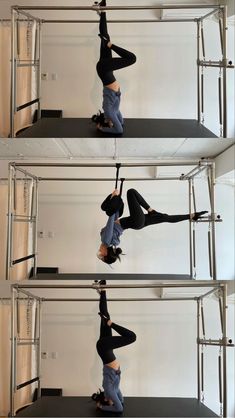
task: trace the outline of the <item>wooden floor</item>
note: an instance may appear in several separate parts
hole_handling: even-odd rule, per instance
[[[201,124],[196,120],[190,119],[125,119],[124,131],[123,135],[117,135],[105,134],[97,130],[95,124],[88,118],[42,118],[30,127],[18,134],[17,137],[44,138],[86,138],[113,137],[120,136],[126,138],[212,138],[217,136]]]
[[[217,417],[217,415],[195,398],[158,398],[136,397],[129,397],[125,398],[124,412],[121,414],[115,414],[105,413],[98,410],[96,408],[95,402],[88,397],[63,397],[52,396],[48,397],[43,397],[24,409],[18,412],[17,416],[22,417],[91,417],[112,416],[135,417],[209,417]]]

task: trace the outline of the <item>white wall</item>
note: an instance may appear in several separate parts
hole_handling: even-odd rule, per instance
[[[135,66],[123,70],[117,74],[123,94],[122,109],[125,117],[144,118],[164,118],[193,119],[197,117],[196,93],[197,89],[196,84],[197,71],[196,62],[196,24],[192,23],[138,24],[125,24],[113,24],[110,28],[111,37],[115,43],[133,51],[137,56],[137,62]],[[88,117],[101,108],[102,96],[102,86],[96,75],[95,67],[99,52],[98,24],[64,25],[53,24],[43,26],[43,51],[42,72],[49,73],[49,80],[42,82],[42,106],[46,108],[59,108],[63,109],[65,117]],[[205,125],[219,136],[218,109],[218,96],[217,87],[218,69],[210,68],[205,71]],[[210,20],[204,24],[205,31],[206,59],[217,60],[221,58],[219,34],[217,21]],[[235,134],[234,127],[234,71],[230,70],[228,74],[228,91],[229,121],[228,136],[232,138]],[[156,18],[158,12],[150,11],[124,11],[108,13],[111,18],[123,19],[124,12],[126,18],[134,19],[143,17]],[[41,16],[61,18],[82,18],[94,19],[98,18],[94,12],[88,11],[83,13],[53,12],[41,13]],[[229,24],[228,37],[228,57],[234,62],[234,27]],[[9,6],[15,2],[3,1],[2,8],[2,15],[7,17]],[[18,1],[18,4],[38,4],[36,0],[24,1]],[[142,1],[129,1],[129,5],[150,4]],[[69,2],[71,4],[84,5],[83,0]],[[51,79],[54,72],[59,77],[55,82]],[[65,4],[61,1],[51,1],[50,4]],[[112,1],[112,5],[119,4],[119,1]],[[40,4],[48,5],[44,0]]]
[[[125,396],[187,397],[197,397],[196,368],[196,304],[192,302],[135,302],[131,303],[115,302],[110,302],[110,312],[114,321],[132,329],[137,335],[137,342],[131,346],[123,348],[114,352],[121,364],[122,374],[121,387]],[[98,303],[58,303],[44,304],[43,325],[43,337],[42,350],[49,353],[49,358],[42,361],[42,387],[62,387],[64,395],[77,396],[83,396],[91,394],[101,386],[102,380],[102,364],[95,350],[95,346],[99,331]],[[218,347],[206,347],[205,352],[205,402],[207,406],[219,414],[218,389]],[[207,338],[221,338],[220,332],[218,302],[211,299],[204,302],[206,331]],[[230,348],[228,352],[228,405],[229,417],[234,417],[234,349]],[[234,339],[234,306],[229,304],[228,315],[228,336]],[[109,292],[110,297],[129,296],[130,291]],[[56,352],[58,356],[57,361],[51,358],[51,352]],[[132,292],[130,296],[139,295],[138,291]],[[89,292],[90,297],[96,297],[94,295]],[[152,290],[148,294],[155,295]]]
[[[127,327],[135,332],[138,340],[133,345],[114,351],[121,365],[122,373],[121,388],[125,396],[164,397],[197,397],[196,335],[196,302],[176,301],[174,302],[134,302],[130,303],[120,302],[109,302],[109,310],[113,321]],[[97,390],[102,385],[102,364],[96,352],[95,346],[99,332],[98,302],[68,303],[69,302],[49,303],[44,302],[43,306],[42,325],[42,352],[47,352],[48,358],[42,361],[42,387],[63,387],[63,396],[88,396]],[[218,347],[206,347],[204,351],[205,383],[205,404],[219,415],[218,384]],[[204,300],[204,309],[206,338],[216,339],[221,338],[218,300],[210,297]],[[228,417],[234,418],[234,348],[227,348]],[[46,291],[46,296],[55,298],[66,297],[99,298],[95,290],[72,291],[51,289]],[[141,292],[141,297],[156,297],[156,290],[151,289],[139,290],[138,289],[108,290],[108,297],[139,297]],[[234,306],[232,299],[228,298],[227,320],[227,334],[234,342]],[[189,296],[195,296],[192,291],[179,289],[174,291],[165,289],[165,296],[173,297],[172,292]],[[9,297],[9,287],[5,282],[0,285],[0,296]],[[52,353],[56,353],[56,359],[52,359]],[[37,294],[45,295],[41,289]]]
[[[38,239],[39,259],[39,265],[59,266],[61,272],[110,272],[110,268],[96,258],[95,254],[100,243],[99,231],[107,221],[106,215],[99,208],[104,196],[108,194],[113,187],[109,184],[93,183],[65,184],[48,184],[40,184],[41,196],[39,206],[39,229],[45,230],[46,234],[51,230],[54,234],[54,238]],[[121,238],[121,247],[126,255],[122,257],[122,262],[115,264],[114,272],[147,273],[160,273],[185,274],[189,273],[189,261],[188,222],[174,224],[164,224],[151,226],[141,231],[128,230],[124,232]],[[224,221],[216,226],[218,277],[224,279],[234,279],[234,271],[233,257],[234,251],[234,190],[231,186],[219,185],[216,189],[216,197],[217,211]],[[142,182],[125,184],[124,192],[130,187],[136,187],[149,203],[158,211],[171,214],[188,213],[188,186],[186,182],[171,182]],[[198,224],[197,229],[197,277],[204,279],[209,278],[207,251],[207,224]],[[197,204],[197,210],[209,209],[206,179],[195,181]],[[128,216],[128,208],[126,203],[124,215]],[[172,261],[169,264],[169,256]]]
[[[58,266],[61,273],[73,273],[82,272],[93,273],[98,272],[111,273],[160,273],[185,274],[189,273],[188,222],[150,226],[140,231],[126,230],[121,237],[121,247],[126,255],[122,257],[122,262],[115,264],[113,270],[96,258],[96,253],[100,243],[100,230],[107,221],[106,215],[100,210],[100,205],[105,196],[112,190],[113,185],[107,182],[100,183],[42,182],[39,186],[39,216],[38,231],[44,231],[45,238],[38,238],[38,266]],[[219,178],[216,188],[216,212],[221,215],[223,222],[216,224],[216,239],[218,279],[234,279],[234,188],[229,184],[219,184]],[[171,214],[188,213],[188,189],[187,182],[170,181],[154,182],[140,182],[131,182],[124,184],[124,199],[126,204],[125,194],[127,188],[136,187],[156,210]],[[197,277],[201,279],[209,278],[207,247],[207,224],[197,224]],[[54,176],[114,177],[114,169],[69,169],[66,173],[55,169]],[[209,204],[206,178],[195,180],[195,185],[197,204],[197,210],[209,209]],[[148,176],[153,174],[149,168],[127,169],[122,168],[122,176]],[[7,175],[7,161],[2,163],[1,176]],[[49,175],[49,169],[44,168],[41,172],[44,176]],[[171,166],[167,172],[174,175],[175,170]],[[186,172],[180,166],[177,173]],[[124,214],[128,215],[127,203]],[[52,238],[47,237],[51,232]]]
[[[112,189],[110,184],[40,183],[39,229],[56,234],[53,238],[39,239],[39,265],[58,265],[62,272],[106,272],[183,273],[187,272],[187,260],[188,246],[187,241],[188,227],[187,222],[176,225],[157,225],[141,231],[126,231],[122,241],[123,250],[128,254],[122,260],[112,271],[95,257],[96,250],[99,244],[99,231],[106,219],[99,209],[100,201]],[[196,397],[196,308],[194,302],[186,302],[132,303],[115,302],[110,304],[110,312],[115,321],[133,329],[137,335],[137,342],[130,347],[121,349],[117,353],[122,369],[122,389],[125,396],[163,396]],[[90,395],[101,385],[101,363],[95,351],[95,343],[98,337],[99,321],[97,314],[99,304],[83,303],[45,304],[43,308],[43,338],[42,351],[49,352],[49,358],[42,361],[42,387],[63,387],[64,395]],[[217,255],[219,279],[234,279],[233,257],[234,253],[234,203],[233,196],[234,190],[231,186],[219,183],[216,187],[216,206],[223,219],[223,223],[217,224]],[[187,185],[182,182],[178,184],[174,182],[139,182],[131,185],[137,187],[156,209],[170,213],[187,212]],[[207,406],[219,414],[217,372],[217,349],[209,346],[205,351],[205,385]],[[220,338],[218,304],[213,298],[205,303],[206,325],[206,335],[210,338]],[[200,278],[208,278],[206,225],[200,223],[197,246],[198,273]],[[228,387],[229,417],[234,416],[234,352],[232,348],[228,353]],[[113,169],[86,169],[82,171],[70,169],[67,176],[113,176]],[[209,207],[206,195],[206,183],[203,179],[195,181],[198,210]],[[234,312],[233,305],[229,303],[228,314],[228,336],[234,340]],[[131,292],[125,290],[109,291],[109,297],[129,297]],[[146,176],[152,174],[149,169],[139,168],[132,171],[133,176]],[[7,176],[7,161],[0,161],[0,177]],[[95,291],[83,291],[82,297],[96,297]],[[145,296],[154,296],[156,292],[146,289]],[[58,298],[59,291],[51,290],[50,295]],[[74,292],[64,292],[63,296],[75,296]],[[50,358],[53,352],[59,353],[57,359]],[[49,169],[43,169],[43,176],[49,175]],[[134,289],[130,296],[137,296],[138,291]],[[66,175],[56,170],[55,175]],[[124,176],[131,172],[122,170]],[[172,166],[167,173],[174,173]]]

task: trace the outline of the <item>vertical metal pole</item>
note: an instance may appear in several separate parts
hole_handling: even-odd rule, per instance
[[[34,192],[35,198],[35,220],[33,230],[33,238],[32,236],[33,242],[33,252],[35,255],[34,260],[33,273],[34,277],[37,273],[37,236],[38,218],[38,180],[36,180],[35,185],[35,194]]]
[[[204,402],[204,353],[203,348],[202,346],[201,355],[201,389],[202,397],[201,401]]]
[[[219,29],[220,37],[221,51],[222,56],[223,54],[223,34],[222,23],[221,16],[221,12],[220,10],[219,19]]]
[[[201,347],[199,343],[200,335],[200,305],[201,301],[198,297],[197,302],[197,398],[199,402],[201,399],[201,377],[200,370],[201,372],[200,357],[200,347]]]
[[[14,129],[15,131],[14,124],[15,106],[16,100],[16,79],[15,75],[16,71],[16,67],[15,46],[15,40],[16,32],[15,28],[16,12],[12,6],[11,13],[11,88],[10,109],[10,135],[13,139],[14,135]]]
[[[42,25],[41,21],[35,24],[39,25],[38,26],[38,66],[35,68],[39,69],[37,71],[37,96],[39,99],[38,104],[37,119],[38,121],[41,117],[41,60],[42,42]]]
[[[17,338],[19,338],[20,334],[20,312],[19,299],[17,296],[16,303],[16,321],[17,329],[16,327],[17,333]]]
[[[223,134],[223,125],[222,108],[222,85],[221,76],[221,72],[220,72],[218,80],[218,89],[219,105],[219,117],[220,131],[220,135],[222,138]]]
[[[203,337],[205,340],[205,327],[204,314],[204,310],[203,303],[201,300],[201,312],[202,328]]]
[[[192,222],[190,218],[189,223],[189,248],[190,266],[190,277],[194,278],[193,277],[193,256],[192,239]],[[189,213],[191,217],[192,211],[192,179],[190,179],[188,180],[189,192]]]
[[[14,411],[14,396],[16,383],[15,380],[15,366],[16,368],[15,359],[15,343],[16,345],[15,336],[15,310],[16,290],[12,286],[11,291],[11,364],[10,385],[10,415],[11,417],[15,416]]]
[[[215,164],[213,161],[210,166],[210,174],[211,188],[210,186],[211,192],[211,225],[212,245],[212,266],[213,276],[213,280],[217,280],[216,260],[216,255],[215,236]]]
[[[38,342],[37,361],[37,376],[39,377],[38,384],[38,392],[37,397],[40,398],[41,396],[41,343],[42,325],[42,302],[43,301],[39,300],[38,305],[38,335],[39,339]]]
[[[210,208],[212,204],[211,191],[211,180],[210,176],[211,172],[210,171],[210,167],[208,167],[207,170],[207,175],[208,189],[210,204]]]
[[[223,417],[227,418],[227,358],[226,356],[227,352],[227,348],[225,344],[223,347]],[[223,308],[223,342],[225,343],[227,340],[227,286],[225,283],[222,288],[222,294],[223,302],[222,300]]]
[[[10,280],[11,257],[11,252],[12,244],[11,239],[12,241],[12,192],[13,172],[13,168],[9,163],[8,172],[8,212],[7,217],[8,215],[7,226],[7,240],[6,261],[6,280]]]
[[[219,292],[219,308],[220,316],[221,330],[222,335],[223,333],[223,313],[222,304],[221,295]]]
[[[195,222],[193,222],[193,262],[194,272],[194,276],[195,278],[196,264],[196,237]]]
[[[36,22],[35,25],[36,26],[35,29],[35,33],[34,46],[33,57],[33,61],[35,64],[37,59],[38,53],[38,41],[39,43],[38,36],[38,22]]]
[[[201,25],[201,21],[199,20],[197,20],[197,119],[199,124],[201,120],[201,98],[200,93],[201,95],[200,78],[200,62],[199,64],[200,58],[200,37]]]
[[[201,71],[201,122],[204,123],[204,71],[202,66]]]
[[[211,249],[211,235],[210,224],[209,222],[208,237],[208,250],[209,266],[209,273],[211,278],[213,277],[212,268],[212,264]]]
[[[194,184],[194,180],[192,180],[192,188],[193,202],[194,214],[196,211],[196,202],[195,191]]]
[[[220,407],[222,407],[223,400],[222,393],[222,372],[221,355],[221,346],[220,349],[218,359],[218,369],[219,385],[219,399]]]
[[[201,123],[204,123],[204,69],[202,65],[201,70]],[[205,49],[204,36],[203,21],[201,21],[201,44],[202,48],[203,60],[205,60]]]
[[[31,198],[31,203],[30,214],[30,218],[32,219],[34,215],[34,198],[35,186],[34,179],[32,179],[32,183]]]
[[[13,201],[13,205],[14,211],[16,211],[17,205],[17,185],[16,172],[16,170],[14,174],[13,185],[13,193],[14,191],[13,198],[14,196]]]
[[[227,136],[227,6],[223,6],[222,10],[223,28],[223,137],[226,138]]]
[[[203,58],[205,61],[205,47],[204,36],[204,32],[203,23],[201,20],[201,34],[202,48]]]
[[[17,55],[18,60],[20,56],[20,26],[19,19],[17,19],[16,22],[16,43],[17,49],[16,48]]]
[[[35,343],[38,333],[38,302],[36,299],[35,304],[35,313],[34,328],[34,335],[33,337]]]

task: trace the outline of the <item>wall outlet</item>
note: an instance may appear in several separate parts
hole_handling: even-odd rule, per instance
[[[45,238],[45,231],[41,230],[39,231],[38,232],[38,238],[42,238],[40,239]]]
[[[48,359],[48,352],[41,352],[41,358],[44,359]]]
[[[41,80],[46,81],[49,79],[49,74],[47,73],[41,73]]]
[[[58,78],[58,74],[56,73],[52,73],[52,77],[51,75],[53,81],[57,81]]]
[[[58,352],[52,352],[51,355],[52,360],[53,359],[57,359],[58,357]]]

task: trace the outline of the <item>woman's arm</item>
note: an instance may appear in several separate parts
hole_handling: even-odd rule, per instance
[[[115,217],[116,214],[112,214],[114,215],[110,216],[107,222],[105,227],[101,230],[101,239],[102,243],[108,246],[110,246],[110,245],[112,241],[114,225]]]

